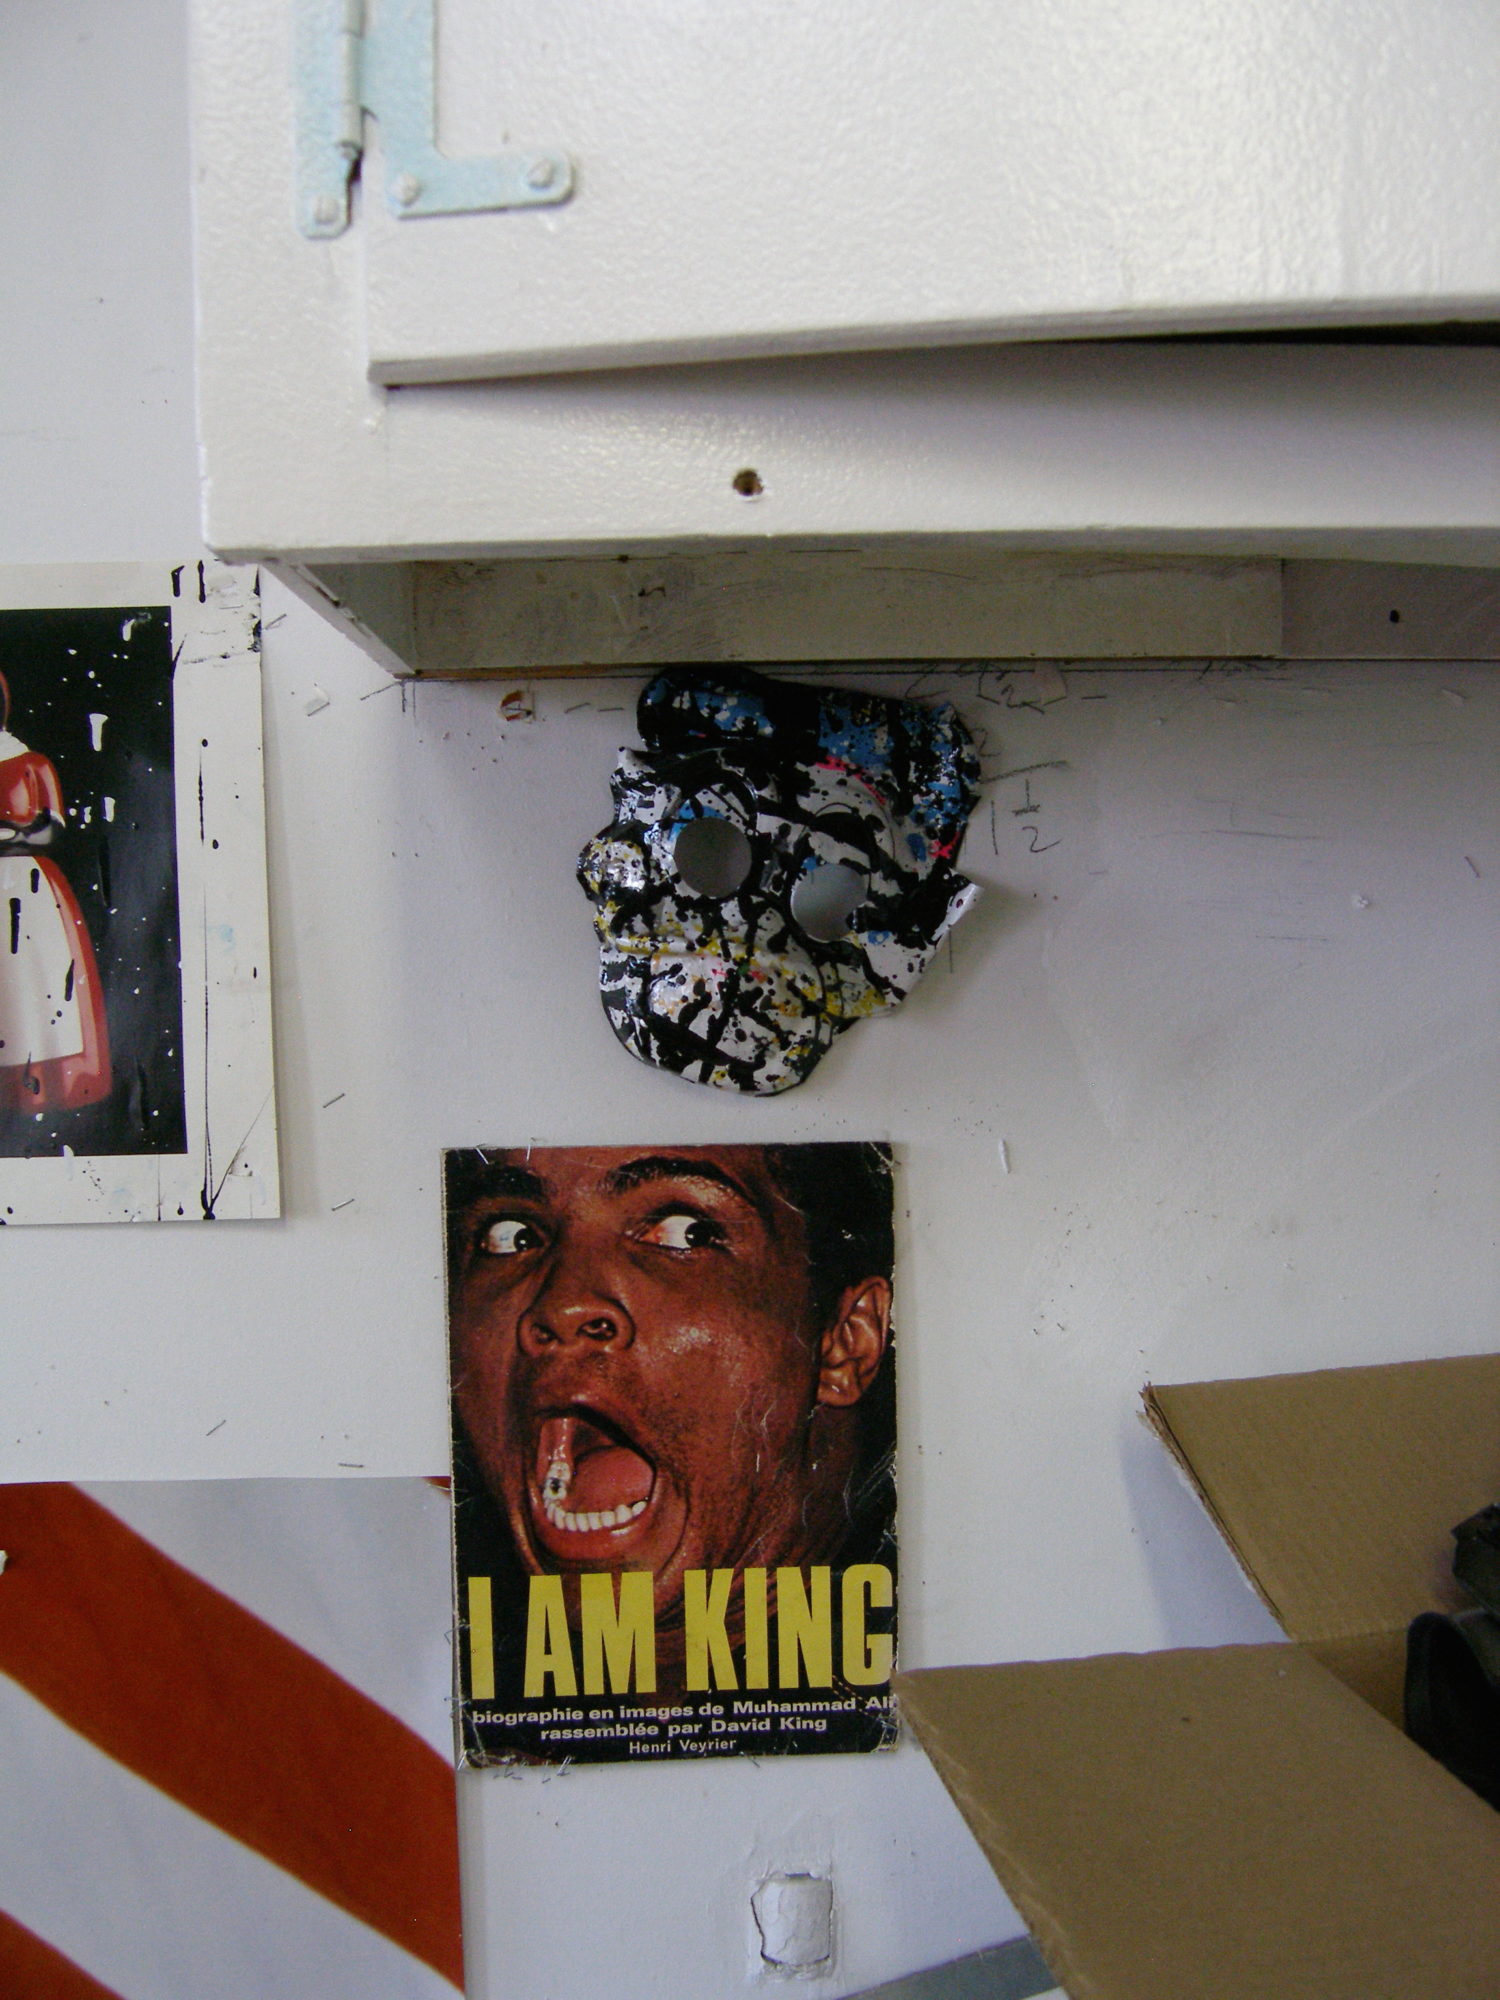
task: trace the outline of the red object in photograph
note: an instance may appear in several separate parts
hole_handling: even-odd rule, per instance
[[[66,827],[66,811],[56,770],[48,759],[9,733],[9,688],[0,675],[0,1111],[72,1110],[96,1103],[109,1096],[113,1082],[102,990],[92,944],[74,891],[47,851]]]

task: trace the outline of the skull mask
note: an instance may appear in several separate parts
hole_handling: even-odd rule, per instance
[[[977,756],[954,708],[766,680],[749,672],[674,670],[657,675],[642,694],[637,719],[645,751],[622,750],[612,779],[615,819],[583,849],[579,872],[600,936],[602,1002],[616,1036],[640,1059],[698,1081],[754,1094],[775,1094],[805,1080],[841,1029],[905,998],[979,890],[955,870],[954,859],[976,797]]]

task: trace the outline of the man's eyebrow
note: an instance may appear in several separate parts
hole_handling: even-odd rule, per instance
[[[722,1188],[751,1209],[769,1225],[771,1220],[764,1203],[738,1179],[714,1163],[690,1156],[648,1155],[632,1159],[612,1170],[605,1178],[604,1186],[612,1192],[623,1193],[653,1182],[667,1180],[693,1180],[706,1181]]]
[[[471,1201],[500,1198],[515,1198],[543,1202],[547,1197],[546,1184],[538,1175],[524,1167],[498,1164],[489,1164],[474,1176],[467,1199]]]

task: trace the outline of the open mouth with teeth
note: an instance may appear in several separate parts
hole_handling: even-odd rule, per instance
[[[657,1484],[654,1464],[616,1425],[592,1410],[572,1410],[545,1418],[538,1431],[530,1499],[536,1538],[555,1556],[590,1561],[617,1555],[646,1532]]]

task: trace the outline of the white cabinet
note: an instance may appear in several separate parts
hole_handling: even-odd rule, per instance
[[[549,0],[545,7],[442,0],[430,94],[402,117],[430,120],[451,160],[566,163],[529,206],[458,215],[424,213],[431,191],[389,151],[410,136],[370,116],[348,228],[331,196],[309,235],[291,0],[195,0],[199,399],[208,540],[225,552],[293,567],[614,552],[878,544],[891,537],[954,538],[993,549],[1486,563],[1500,554],[1500,362],[1493,348],[1121,342],[1100,335],[1500,315],[1500,14],[1479,0],[1211,0],[1057,0],[1046,6],[682,0]],[[413,626],[414,578],[405,568],[372,586],[394,635]],[[421,43],[425,0],[366,0],[369,29],[411,16]]]
[[[375,105],[359,200],[367,368],[375,381],[422,382],[708,358],[1176,329],[1493,316],[1500,298],[1500,251],[1492,191],[1500,181],[1500,12],[1475,0],[1202,0],[1050,0],[1050,4],[878,0],[546,1],[424,0],[365,0],[362,62]],[[461,175],[474,160],[509,160],[512,209],[428,214],[492,189],[429,189],[455,170],[406,157],[423,116]],[[304,17],[343,19],[345,0],[300,0]],[[211,0],[207,11],[242,22],[243,6]],[[426,47],[435,47],[432,79],[418,75]],[[321,86],[304,57],[302,87]]]

